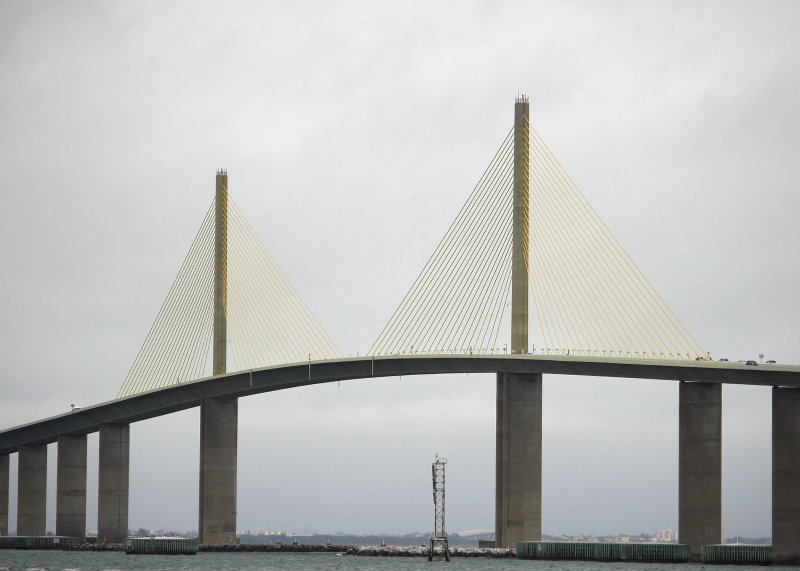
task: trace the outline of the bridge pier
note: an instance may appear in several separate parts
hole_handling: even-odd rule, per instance
[[[497,373],[496,479],[496,503],[495,542],[497,547],[515,547],[518,541],[541,541],[541,487],[542,453],[542,374]]]
[[[129,445],[130,433],[128,424],[105,424],[99,428],[99,465],[98,488],[98,542],[121,543],[128,535],[129,468]]]
[[[8,536],[8,527],[9,515],[8,511],[9,497],[9,456],[3,453],[0,457],[0,536]]]
[[[18,450],[18,484],[17,527],[16,534],[20,536],[44,536],[46,532],[46,496],[47,474],[47,445],[21,445]]]
[[[722,527],[721,520],[721,424],[722,416],[721,403],[722,387],[720,383],[688,382],[681,381],[679,388],[679,542],[690,545],[692,560],[700,560],[702,546],[720,543]]]
[[[199,540],[201,544],[234,544],[236,537],[237,478],[238,399],[205,399],[201,405],[200,457],[199,510]]]
[[[71,537],[76,537],[83,541],[86,534],[86,495],[87,473],[87,435],[60,435],[58,439],[57,478],[56,523],[56,535]]]
[[[776,554],[776,561],[800,563],[800,389],[794,388],[773,387],[772,392],[772,541]]]

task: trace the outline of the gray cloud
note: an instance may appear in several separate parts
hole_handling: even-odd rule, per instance
[[[2,286],[0,417],[8,427],[115,396],[213,196],[214,168],[227,166],[233,195],[279,263],[345,353],[364,352],[377,335],[483,171],[512,122],[512,98],[519,91],[531,94],[533,123],[602,216],[695,336],[715,357],[752,358],[761,352],[782,362],[800,363],[794,335],[798,318],[798,172],[793,154],[799,143],[797,25],[800,7],[792,2],[435,3],[151,3],[67,2],[48,5],[10,0],[0,24],[0,142],[4,175],[0,219]],[[470,376],[353,382],[244,399],[240,404],[239,526],[244,529],[297,529],[400,532],[430,528],[428,465],[435,451],[448,456],[448,526],[453,529],[493,527],[494,378]],[[671,383],[549,377],[545,380],[544,531],[632,532],[677,526],[677,386]],[[131,526],[193,529],[196,525],[198,416],[191,411],[132,427]],[[725,387],[724,517],[729,534],[766,535],[770,532],[769,389]],[[54,489],[51,481],[49,529],[54,527]]]

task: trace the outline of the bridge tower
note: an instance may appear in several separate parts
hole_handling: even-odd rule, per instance
[[[235,544],[236,530],[238,403],[238,399],[227,399],[204,399],[201,404],[199,498],[199,540],[201,544]],[[218,169],[216,176],[214,253],[213,347],[212,374],[216,376],[226,372],[227,349],[227,278],[228,224],[228,178],[226,169]]]
[[[496,416],[496,511],[495,531],[497,547],[514,547],[518,541],[541,540],[541,525],[542,375],[526,373],[497,373]],[[513,190],[511,348],[512,353],[527,354],[529,321],[528,308],[528,265],[526,260],[529,231],[530,202],[529,197],[529,99],[523,95],[515,100]]]
[[[529,104],[526,96],[519,96],[515,103],[514,140],[512,247],[512,296],[511,353],[528,353],[529,315],[528,317],[528,271],[526,258],[529,233],[529,157],[528,153],[529,135]]]
[[[226,314],[227,296],[227,249],[228,238],[227,234],[228,224],[228,185],[227,170],[219,169],[216,176],[215,205],[214,263],[214,299],[213,322],[213,351],[212,374],[214,376],[226,373],[227,349],[227,318]]]

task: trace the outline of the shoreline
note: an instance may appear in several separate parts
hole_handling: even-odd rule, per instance
[[[302,544],[296,545],[264,544],[222,544],[220,545],[201,545],[198,552],[203,553],[330,553],[352,556],[383,557],[428,557],[428,546],[371,546]],[[472,557],[511,558],[516,557],[515,550],[509,549],[466,547],[455,546],[450,548],[450,557]],[[125,551],[124,544],[80,544],[67,550],[71,551],[91,551],[96,552]]]

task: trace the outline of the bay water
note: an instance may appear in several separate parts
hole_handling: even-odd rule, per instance
[[[449,562],[428,562],[424,557],[373,557],[347,556],[325,553],[199,553],[195,555],[170,556],[150,555],[127,555],[123,552],[31,551],[2,550],[0,554],[0,570],[95,571],[128,570],[194,570],[201,571],[276,570],[296,571],[305,570],[421,570],[432,571],[438,569],[444,571],[467,570],[518,570],[529,569],[539,571],[612,571],[618,569],[625,571],[661,570],[676,571],[697,571],[701,569],[712,571],[738,571],[763,568],[752,566],[727,566],[686,563],[681,564],[635,563],[613,563],[570,561],[535,561],[531,560],[479,558],[454,558]],[[773,565],[772,569],[791,569]]]

